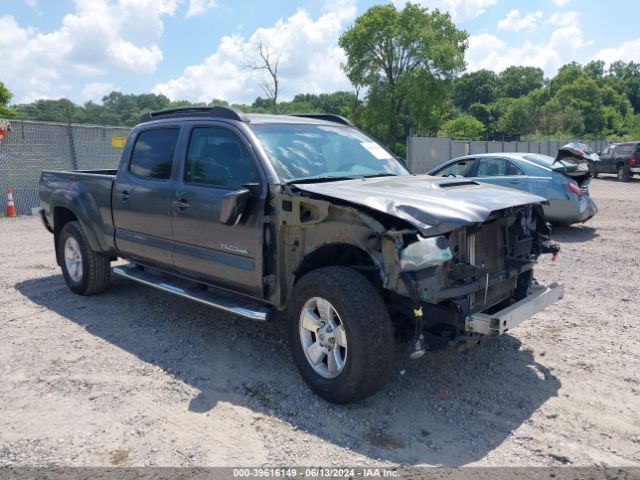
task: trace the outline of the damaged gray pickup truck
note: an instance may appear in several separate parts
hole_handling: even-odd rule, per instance
[[[541,254],[558,254],[540,205],[545,199],[523,192],[462,179],[411,175],[398,159],[343,118],[333,115],[280,116],[272,115],[247,115],[231,108],[217,107],[170,110],[147,114],[129,136],[118,170],[43,172],[40,181],[41,215],[46,228],[54,234],[55,252],[67,284],[75,294],[90,295],[107,289],[111,273],[250,319],[268,321],[279,312],[286,314],[291,352],[302,377],[317,394],[332,402],[345,403],[365,398],[381,388],[392,369],[394,347],[399,338],[408,342],[408,355],[417,359],[427,350],[464,346],[487,335],[501,335],[558,299],[564,294],[562,285],[539,286],[533,279],[532,267]],[[110,263],[120,257],[131,263],[111,268]]]

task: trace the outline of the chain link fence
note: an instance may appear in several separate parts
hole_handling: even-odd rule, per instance
[[[130,129],[126,127],[110,127],[75,125],[15,120],[11,120],[11,130],[0,144],[0,215],[6,211],[6,191],[9,187],[13,188],[13,194],[18,214],[30,214],[32,208],[39,206],[38,191],[38,181],[42,170],[106,169],[117,168],[122,151],[121,139],[128,136]]]
[[[117,168],[122,151],[122,137],[127,137],[130,131],[128,127],[106,127],[11,120],[12,129],[0,144],[0,215],[6,211],[6,188],[12,187],[18,214],[26,214],[39,205],[38,192],[38,181],[42,170],[84,170]],[[469,154],[508,152],[530,152],[555,156],[558,148],[573,140],[561,140],[518,142],[480,141],[453,141],[447,138],[418,137],[414,136],[407,138],[407,160],[412,173],[424,173],[452,158]],[[603,140],[579,141],[588,144],[596,152],[602,150],[607,142]]]
[[[587,144],[596,152],[602,151],[608,143],[606,140],[574,140],[520,141],[516,142],[498,141],[454,141],[448,138],[424,137],[410,136],[407,140],[407,161],[411,172],[416,174],[425,173],[437,166],[453,158],[473,154],[509,152],[524,152],[545,154],[554,157],[560,147],[574,141]]]

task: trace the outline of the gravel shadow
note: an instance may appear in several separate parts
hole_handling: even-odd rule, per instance
[[[521,349],[520,341],[508,335],[488,342],[466,353],[432,352],[417,361],[408,361],[404,347],[398,348],[393,376],[382,392],[358,404],[342,406],[328,404],[310,392],[302,382],[290,358],[285,337],[285,322],[256,323],[231,317],[206,307],[115,277],[109,291],[93,297],[79,297],[68,291],[60,274],[17,283],[16,289],[28,299],[83,327],[89,333],[163,370],[159,374],[184,382],[200,392],[184,406],[193,412],[207,413],[221,401],[239,405],[284,422],[294,428],[365,456],[374,462],[387,461],[406,465],[421,464],[460,466],[481,459],[501,445],[550,398],[557,395],[561,383],[546,367],[535,360],[533,352]],[[266,442],[279,449],[277,434],[270,436],[270,423],[262,427]]]
[[[595,228],[585,225],[575,225],[571,226],[557,225],[552,226],[552,240],[562,243],[581,243],[589,241],[600,236]]]

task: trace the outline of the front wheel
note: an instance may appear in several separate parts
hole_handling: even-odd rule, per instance
[[[58,252],[64,278],[69,288],[75,293],[81,295],[90,295],[104,291],[108,288],[110,275],[110,258],[94,251],[90,247],[78,222],[73,221],[65,224],[60,232],[57,244]]]
[[[391,370],[394,345],[393,331],[388,311],[381,296],[372,283],[360,273],[347,267],[326,267],[312,271],[303,276],[295,286],[289,315],[290,327],[290,343],[294,360],[304,380],[315,393],[333,403],[347,403],[363,399],[378,391],[384,384]]]
[[[598,170],[597,166],[595,164],[591,164],[589,167],[590,173],[592,177],[593,178],[597,178],[599,173]]]

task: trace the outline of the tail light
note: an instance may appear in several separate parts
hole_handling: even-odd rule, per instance
[[[629,159],[629,166],[632,167],[636,167],[637,163],[637,160],[636,153],[632,153],[632,154]]]
[[[576,182],[572,181],[568,181],[567,184],[567,189],[572,193],[579,197],[581,196],[581,191],[579,187]]]

